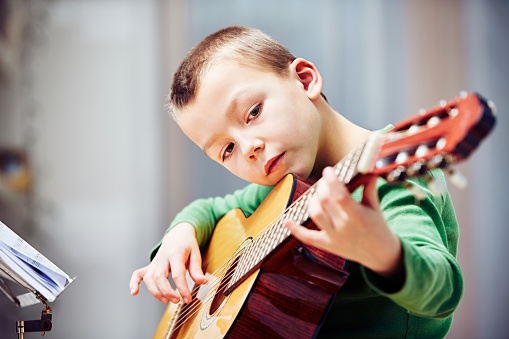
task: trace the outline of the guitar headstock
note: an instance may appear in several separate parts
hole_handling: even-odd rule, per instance
[[[358,172],[365,174],[371,174],[383,177],[389,182],[398,182],[410,177],[423,175],[430,169],[441,168],[453,173],[453,165],[466,159],[477,147],[493,128],[495,124],[495,105],[476,93],[462,93],[459,97],[447,102],[443,101],[436,107],[423,111],[419,114],[397,124],[387,134],[381,134],[366,143],[366,157],[359,163]],[[457,180],[458,185],[462,187],[463,183],[457,175],[453,180]]]

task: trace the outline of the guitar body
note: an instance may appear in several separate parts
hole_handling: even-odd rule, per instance
[[[229,276],[229,267],[234,265],[232,259],[251,237],[255,237],[260,233],[284,211],[286,207],[308,188],[308,184],[288,174],[271,192],[251,217],[246,218],[241,210],[233,210],[223,217],[216,226],[206,253],[203,258],[203,268],[209,282],[201,286],[196,286],[193,292],[194,300],[188,305],[169,303],[153,338],[272,338],[311,337],[315,336],[336,293],[348,278],[348,273],[341,269],[335,269],[308,259],[307,251],[291,236],[283,242],[265,259],[263,263],[227,296],[222,292]],[[343,259],[338,258],[342,269],[347,264]]]

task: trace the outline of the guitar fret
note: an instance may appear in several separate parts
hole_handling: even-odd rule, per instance
[[[343,166],[343,163],[341,162],[337,164],[334,167],[335,171],[335,175],[338,176],[340,175],[341,170]]]
[[[284,214],[285,219],[282,220],[288,219],[293,220],[293,210],[291,209],[289,210],[287,210],[289,211],[285,213],[285,216]]]
[[[298,208],[298,204],[294,204],[296,205],[291,207],[293,208],[290,209],[290,219],[293,221],[297,222],[297,216]]]
[[[345,179],[345,183],[349,183],[352,179],[355,174],[357,174],[357,165],[362,154],[364,150],[364,145],[361,145],[353,155],[352,161],[352,165],[350,166]]]
[[[309,213],[308,215],[308,210],[310,198],[311,196],[310,194],[306,194],[303,198],[303,207],[301,211],[301,214],[299,218],[301,224],[306,220],[307,220]]]
[[[275,225],[269,229],[270,235],[270,246],[271,248],[275,248],[277,246],[275,246],[277,239],[277,225],[279,224],[277,224]],[[278,223],[280,222],[279,220]]]
[[[260,249],[259,255],[259,259],[262,259],[268,251],[269,247],[269,241],[267,240],[269,232],[264,232],[260,238],[261,240],[262,245]]]
[[[302,199],[300,199],[295,202],[293,217],[292,220],[296,222],[296,223],[300,223],[299,218],[300,212],[301,214],[302,206]]]
[[[346,173],[350,165],[351,157],[351,153],[349,153],[346,158],[341,170],[341,172],[339,176],[339,180],[343,182],[345,182],[345,179]]]
[[[253,244],[251,246],[254,248],[252,257],[249,260],[250,266],[252,266],[252,262],[253,263],[257,261],[259,256],[260,248],[263,244],[260,244],[260,238],[257,238]]]

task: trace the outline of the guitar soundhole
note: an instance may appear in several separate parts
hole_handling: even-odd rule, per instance
[[[222,277],[210,306],[209,313],[211,315],[215,314],[221,308],[225,301],[228,297],[225,292],[230,282],[236,267],[239,259],[238,260],[238,256],[226,271]]]

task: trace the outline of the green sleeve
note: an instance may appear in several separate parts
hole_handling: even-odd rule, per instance
[[[459,233],[458,225],[449,193],[445,190],[442,194],[435,195],[430,192],[424,180],[420,179],[408,180],[426,191],[426,199],[419,201],[405,188],[401,186],[388,185],[380,179],[379,192],[382,210],[390,228],[401,240],[406,273],[404,282],[402,287],[386,286],[376,273],[365,268],[361,269],[367,284],[377,292],[388,297],[411,313],[421,316],[428,317],[445,318],[457,308],[463,292],[463,279],[461,270],[456,258]],[[432,171],[435,180],[441,181],[445,187],[445,179],[442,171]]]
[[[194,226],[198,243],[203,250],[209,240],[216,224],[226,213],[233,209],[238,208],[242,209],[247,218],[250,216],[274,187],[268,186],[263,186],[255,184],[249,184],[244,188],[236,191],[223,197],[213,197],[205,199],[198,199],[186,206],[182,211],[177,214],[175,218],[171,223],[165,234],[179,223],[188,222]],[[157,252],[161,244],[161,240],[153,249],[150,254],[150,260],[152,260]]]

